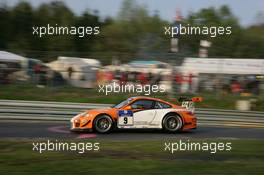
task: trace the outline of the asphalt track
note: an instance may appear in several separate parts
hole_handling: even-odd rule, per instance
[[[95,139],[93,138],[112,140],[126,140],[130,141],[137,140],[164,140],[169,139],[188,138],[192,139],[199,138],[208,138],[231,139],[264,139],[264,129],[250,128],[226,127],[218,127],[198,126],[198,129],[186,132],[175,133],[173,134],[169,133],[165,133],[160,130],[120,130],[114,131],[108,134],[99,134],[91,132],[71,133],[69,130],[69,123],[65,122],[50,122],[28,121],[0,121],[0,139],[11,138],[41,139],[43,138],[60,139],[68,138],[73,139]]]

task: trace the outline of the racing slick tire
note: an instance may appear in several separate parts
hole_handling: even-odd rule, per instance
[[[95,121],[94,119],[93,128],[94,128],[96,132],[101,133],[105,133],[109,132],[112,128],[113,124],[113,122],[110,116],[106,115],[101,115],[97,117],[96,117]]]
[[[183,122],[180,116],[176,114],[169,114],[164,117],[162,125],[164,130],[170,132],[176,132],[181,130],[183,126]]]

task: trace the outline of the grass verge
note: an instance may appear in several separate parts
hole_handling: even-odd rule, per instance
[[[36,140],[0,140],[0,164],[1,174],[6,174],[13,175],[17,174],[21,175],[26,174],[65,174],[110,174],[120,175],[127,174],[127,175],[134,174],[140,175],[153,174],[182,174],[186,175],[193,174],[212,174],[216,175],[231,174],[237,174],[244,175],[249,174],[254,175],[263,174],[264,168],[264,140],[230,140],[227,142],[232,142],[232,150],[228,152],[218,152],[214,154],[207,152],[187,151],[189,152],[176,152],[173,154],[164,151],[164,142],[160,141],[136,141],[130,142],[93,140],[93,142],[100,142],[100,151],[81,154],[74,152],[45,152],[41,154],[32,150],[32,142],[36,142]],[[191,142],[225,142],[228,140],[203,140],[195,139]],[[76,142],[76,140],[63,140],[63,142],[68,141]],[[170,142],[176,142],[174,139]],[[92,140],[85,140],[87,142]]]

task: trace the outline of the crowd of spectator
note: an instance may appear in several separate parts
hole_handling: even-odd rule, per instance
[[[197,76],[191,73],[183,75],[179,72],[174,72],[169,76],[165,76],[160,73],[155,74],[136,71],[131,72],[125,71],[120,71],[98,70],[96,76],[96,84],[105,84],[110,83],[114,81],[120,84],[124,85],[128,83],[137,83],[143,85],[161,85],[161,82],[168,79],[171,83],[173,93],[179,93],[216,92],[222,92],[225,94],[235,94],[248,93],[258,95],[261,91],[261,81],[254,76],[240,76],[236,75],[232,76],[215,75],[201,75]],[[30,67],[27,71],[27,75],[30,77],[31,83],[41,86],[52,85],[50,86],[58,85],[66,83],[63,78],[59,72],[53,71],[49,68],[42,64],[35,64]],[[14,83],[14,76],[10,76],[21,68],[15,65],[10,65],[0,64],[0,84],[7,84]],[[72,68],[68,70],[68,75],[70,79],[75,71]],[[21,74],[15,74],[16,76]]]

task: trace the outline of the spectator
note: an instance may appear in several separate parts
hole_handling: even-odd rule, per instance
[[[67,71],[68,71],[68,76],[70,80],[74,71],[72,67],[69,67]]]
[[[125,85],[127,83],[128,79],[128,73],[126,72],[122,72],[121,75],[120,80],[120,84]]]
[[[241,86],[239,82],[235,80],[233,80],[231,84],[231,92],[234,94],[238,94],[242,91]]]
[[[40,82],[41,67],[41,65],[40,64],[36,64],[36,66],[35,64],[33,68],[34,72],[34,79],[36,85],[37,83],[37,86]]]
[[[192,89],[193,77],[194,77],[192,73],[189,73],[188,80],[187,79],[188,83],[188,90],[191,94],[192,91]]]
[[[141,83],[139,84],[143,85],[147,84],[147,78],[145,74],[146,73],[141,72],[143,73],[139,73],[137,77],[137,80]]]

